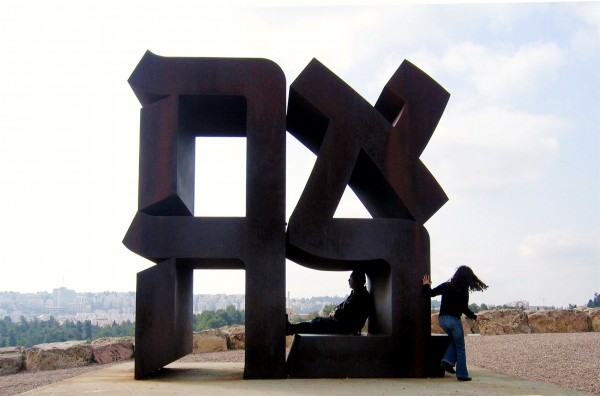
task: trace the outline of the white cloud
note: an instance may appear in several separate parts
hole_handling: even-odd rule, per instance
[[[555,230],[548,230],[541,233],[526,236],[518,250],[519,256],[524,259],[531,260],[538,260],[546,262],[551,261],[561,261],[570,260],[570,265],[574,266],[582,262],[595,262],[600,269],[600,235],[581,232],[565,229],[557,229]]]
[[[525,236],[518,248],[515,260],[518,265],[513,265],[525,282],[518,286],[522,288],[522,294],[534,304],[565,305],[569,303],[584,304],[597,292],[600,285],[600,235],[596,232],[585,232],[564,228],[557,228]],[[514,276],[509,275],[506,283],[515,282]]]
[[[560,137],[565,128],[565,121],[554,115],[537,115],[495,107],[490,107],[467,111],[461,111],[451,107],[444,115],[428,147],[423,154],[423,160],[442,185],[459,194],[470,191],[492,190],[509,186],[535,182],[543,178],[547,165],[553,161],[560,147]]]
[[[519,46],[498,49],[466,41],[456,44],[451,44],[439,55],[424,47],[406,57],[451,92],[451,100],[430,143],[422,158],[440,183],[450,189],[455,188],[454,194],[467,191],[486,190],[539,181],[544,175],[547,165],[553,161],[559,151],[561,133],[565,131],[567,124],[561,117],[553,114],[536,114],[529,112],[526,107],[515,110],[515,102],[519,101],[521,95],[541,95],[545,90],[545,84],[554,78],[565,61],[561,51],[555,43],[527,43]],[[380,86],[384,85],[402,60],[398,53],[390,52],[386,57],[377,74],[377,80]]]
[[[564,123],[559,117],[552,115],[538,115],[496,107],[487,107],[471,111],[459,111],[449,113],[445,121],[445,130],[440,134],[438,141],[450,145],[466,145],[509,152],[532,154],[540,153],[544,155],[556,152],[559,146],[558,136],[564,127]]]
[[[488,101],[510,103],[511,99],[522,95],[535,93],[544,87],[547,83],[555,80],[559,70],[565,63],[565,57],[558,45],[552,42],[540,42],[526,43],[514,48],[498,48],[488,47],[468,41],[452,44],[438,57],[428,50],[419,50],[409,55],[409,59],[413,59],[429,73],[442,73],[455,76],[463,84],[467,82],[468,86],[458,86],[457,89],[473,93],[478,101],[484,100]]]
[[[581,3],[569,10],[579,19],[578,29],[570,38],[570,43],[572,48],[577,54],[585,59],[598,54],[600,46],[600,2]]]

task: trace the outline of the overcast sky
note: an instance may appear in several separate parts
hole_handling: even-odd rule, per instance
[[[452,93],[443,118],[421,158],[451,199],[425,224],[431,235],[433,284],[447,280],[459,265],[468,264],[490,287],[486,292],[472,294],[471,302],[496,304],[525,299],[533,305],[585,304],[600,288],[600,2],[565,3],[357,6],[285,7],[202,7],[191,1],[4,1],[0,3],[0,207],[4,211],[0,225],[0,291],[49,291],[62,285],[77,291],[134,291],[136,273],[153,264],[126,249],[121,242],[137,210],[139,111],[141,106],[126,81],[147,49],[161,56],[220,57],[258,57],[271,59],[284,70],[288,87],[314,56],[373,104],[386,82],[404,59],[410,60]],[[210,197],[197,196],[197,215],[244,215],[243,183],[224,183],[243,173],[244,140],[198,143],[198,170],[207,184],[217,160],[232,152],[236,167],[222,174]],[[287,266],[287,288],[293,297],[348,294],[347,274],[308,271],[291,262]],[[288,134],[287,161],[287,214],[292,212],[316,158]],[[195,272],[195,293],[244,293],[244,272]],[[338,217],[363,217],[367,212],[350,192],[338,207]],[[211,197],[220,204],[211,207]]]

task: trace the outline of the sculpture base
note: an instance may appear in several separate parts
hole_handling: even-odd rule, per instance
[[[385,335],[349,335],[295,334],[293,342],[286,362],[288,375],[292,378],[386,378],[401,377],[390,346],[393,336]],[[449,336],[432,334],[430,340],[427,361],[427,377],[443,377],[445,373],[440,366],[440,361],[450,341]]]
[[[395,373],[391,353],[386,353],[387,347],[392,341],[392,337],[387,335],[337,335],[295,334],[287,361],[288,376],[294,378],[361,378],[394,377]]]

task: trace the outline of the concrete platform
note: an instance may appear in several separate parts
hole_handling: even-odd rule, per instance
[[[151,378],[137,381],[133,379],[134,371],[133,361],[101,369],[23,393],[21,395],[79,395],[84,394],[137,395],[264,395],[318,395],[337,396],[358,395],[362,396],[375,395],[576,395],[589,395],[586,393],[573,391],[544,383],[530,381],[497,373],[474,367],[468,368],[474,381],[468,382],[459,382],[453,377],[430,379],[298,379],[276,380],[242,380],[244,363],[172,363]]]

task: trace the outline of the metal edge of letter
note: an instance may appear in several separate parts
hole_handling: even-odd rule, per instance
[[[318,156],[304,191],[290,219],[287,234],[288,257],[303,265],[320,270],[340,270],[363,269],[369,277],[376,304],[376,318],[370,318],[375,333],[392,336],[390,343],[378,351],[378,358],[368,360],[364,371],[376,376],[424,377],[429,373],[424,351],[428,349],[430,320],[428,300],[420,294],[420,275],[429,272],[429,238],[423,223],[448,200],[446,195],[418,158],[435,128],[449,97],[446,91],[410,63],[403,63],[383,90],[375,109],[315,58],[291,85],[288,105],[287,130]],[[346,185],[351,186],[374,219],[334,219],[333,215]],[[331,376],[331,368],[301,370],[294,363],[292,376]],[[418,90],[422,84],[424,91],[433,93],[432,100],[423,100]],[[293,363],[299,360],[289,356]]]
[[[136,357],[135,378],[143,378],[172,361],[191,352],[192,288],[193,269],[216,268],[235,268],[246,269],[246,351],[245,378],[283,378],[285,374],[285,325],[269,319],[285,315],[285,76],[274,62],[264,59],[209,58],[171,58],[156,56],[148,50],[130,77],[129,83],[143,106],[140,131],[140,179],[138,211],[123,241],[130,250],[159,264],[138,274],[136,333]],[[205,218],[193,216],[195,137],[204,133],[213,136],[246,136],[247,149],[246,218]],[[233,120],[221,116],[224,109],[234,114]],[[198,131],[202,125],[209,131]]]

